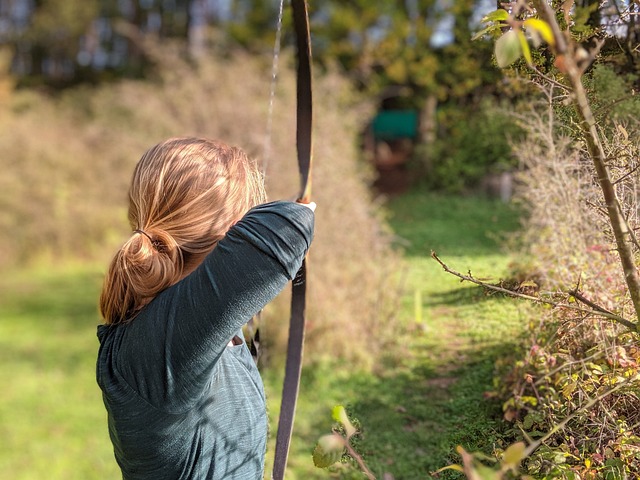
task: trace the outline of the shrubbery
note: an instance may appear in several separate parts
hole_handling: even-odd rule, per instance
[[[544,436],[544,441],[527,459],[523,470],[536,478],[597,479],[619,479],[640,477],[640,339],[637,334],[611,321],[585,313],[558,308],[540,311],[540,320],[530,324],[530,336],[524,344],[522,352],[500,362],[496,384],[505,401],[505,418],[514,423],[515,433],[532,443]],[[576,291],[602,308],[626,318],[635,319],[593,167],[578,136],[572,136],[571,116],[565,107],[556,103],[558,90],[545,89],[547,103],[516,115],[527,134],[523,140],[514,144],[514,152],[522,164],[520,198],[528,213],[520,240],[527,254],[515,268],[519,281],[535,280],[541,296],[552,298],[558,293]],[[617,102],[625,79],[615,80],[608,68],[601,66],[595,69],[590,79],[592,99],[599,114],[599,127],[604,134],[608,166],[628,224],[633,231],[637,231],[638,195],[640,184],[638,169],[640,126],[629,113],[640,111],[640,101]]]
[[[509,144],[510,140],[520,136],[520,130],[512,121],[495,99],[489,97],[475,105],[445,105],[440,108],[437,115],[438,127],[438,137],[433,145],[418,145],[413,160],[414,173],[420,177],[429,189],[458,193],[480,188],[483,178],[489,174],[497,174],[514,169],[517,165]]]

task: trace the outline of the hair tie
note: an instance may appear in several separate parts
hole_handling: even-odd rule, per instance
[[[136,229],[132,232],[135,233],[141,234],[145,236],[153,243],[154,242],[151,236],[149,235],[144,231],[140,229]]]

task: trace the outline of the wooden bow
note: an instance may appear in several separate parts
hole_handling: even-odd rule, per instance
[[[273,474],[273,480],[282,480],[285,472],[293,426],[301,373],[305,325],[306,287],[306,275],[307,263],[305,259],[292,284],[291,312],[286,364],[280,415],[276,439]],[[300,177],[300,190],[297,201],[301,203],[309,203],[311,199],[312,137],[312,97],[311,46],[307,0],[292,0],[292,9],[297,48],[297,96],[296,137],[298,166]]]

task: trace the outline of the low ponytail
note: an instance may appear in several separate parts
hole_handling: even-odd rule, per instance
[[[133,233],[113,258],[105,278],[100,299],[100,311],[106,324],[127,323],[161,291],[178,282],[184,274],[213,249],[229,228],[254,206],[266,200],[263,179],[255,162],[249,159],[243,151],[220,142],[196,138],[174,138],[161,143],[146,151],[135,168],[129,192],[129,220]]]
[[[131,237],[114,256],[107,274],[100,299],[100,310],[107,324],[122,323],[133,318],[137,312],[159,293],[179,280],[183,271],[183,261],[182,254],[175,240],[167,233],[161,230],[135,230]]]

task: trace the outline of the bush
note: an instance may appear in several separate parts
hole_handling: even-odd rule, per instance
[[[640,375],[640,339],[638,334],[595,315],[558,308],[548,312],[541,311],[541,320],[530,325],[531,334],[522,351],[500,361],[496,383],[504,401],[505,416],[528,441],[544,440],[525,462],[524,471],[538,478],[597,479],[637,478],[640,474]],[[597,177],[579,136],[573,134],[570,112],[563,106],[555,107],[559,92],[550,88],[545,90],[547,103],[519,110],[515,117],[526,133],[525,138],[514,144],[514,153],[521,163],[519,198],[528,213],[519,240],[524,249],[516,267],[519,281],[535,278],[542,296],[575,289],[600,307],[636,322],[612,236]],[[617,114],[600,120],[609,169],[625,217],[632,232],[638,229],[638,194],[639,190],[638,155],[640,148],[638,125],[622,109]],[[596,68],[593,95],[611,105],[611,98]]]
[[[503,407],[506,419],[514,423],[515,430],[531,441],[537,440],[562,422],[567,422],[546,439],[526,461],[524,471],[538,478],[551,479],[564,479],[637,478],[640,474],[640,376],[640,342],[637,336],[621,330],[607,321],[576,315],[557,312],[547,316],[537,324],[532,324],[529,348],[520,355],[501,359],[498,364],[500,393],[506,400]]]
[[[438,111],[438,138],[433,145],[421,145],[417,147],[413,164],[425,181],[428,187],[432,189],[458,193],[477,188],[487,174],[501,173],[512,169],[517,165],[510,148],[509,139],[519,137],[520,133],[505,110],[496,104],[495,100],[489,98],[476,105],[462,107],[458,105],[444,106]]]
[[[28,91],[17,91],[0,117],[0,127],[11,134],[0,139],[0,168],[4,170],[0,186],[0,261],[4,266],[22,264],[46,256],[56,258],[84,258],[106,262],[130,231],[126,219],[126,192],[133,167],[146,148],[169,136],[198,135],[218,138],[243,147],[252,157],[264,157],[271,66],[239,53],[228,59],[212,58],[193,64],[183,60],[179,50],[163,44],[162,51],[154,50],[160,68],[154,81],[127,81],[102,87],[75,89],[55,98]],[[368,187],[371,174],[357,163],[355,140],[363,107],[341,78],[329,73],[316,81],[314,198],[318,204],[316,241],[310,254],[309,324],[307,350],[309,360],[339,357],[367,365],[383,350],[394,329],[389,271],[396,260],[377,207],[373,205]],[[295,84],[290,57],[283,56],[274,111],[270,158],[267,167],[268,191],[272,199],[297,197],[298,181],[295,148]],[[283,351],[284,323],[288,316],[288,303],[284,295],[265,312],[266,334],[273,346],[268,351]]]
[[[551,105],[555,92],[548,90],[548,103],[527,106],[512,115],[527,134],[521,141],[513,143],[513,151],[520,164],[517,199],[524,207],[526,214],[517,243],[525,250],[520,252],[520,265],[515,268],[534,275],[544,290],[569,290],[577,286],[590,298],[605,307],[622,313],[627,306],[625,296],[626,286],[615,248],[615,244],[595,170],[584,149],[584,144],[569,134],[571,126],[565,123],[564,107],[560,107],[558,113]],[[639,191],[638,153],[640,149],[636,127],[625,123],[622,118],[613,124],[604,146],[609,158],[609,167],[620,203],[633,231],[638,223],[637,195]]]

